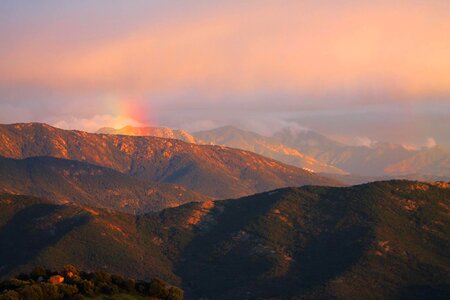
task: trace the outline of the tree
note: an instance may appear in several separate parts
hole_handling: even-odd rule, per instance
[[[176,287],[173,286],[169,288],[169,294],[167,298],[169,300],[182,300],[184,295],[183,291],[180,289]]]
[[[49,283],[40,283],[39,285],[43,294],[44,299],[51,299],[56,300],[63,299],[63,294],[60,292],[59,287],[60,286],[53,285]]]
[[[169,296],[169,290],[165,282],[157,278],[154,279],[150,281],[149,294],[152,296],[156,296],[160,298],[165,299]]]
[[[19,292],[22,297],[23,298],[29,300],[35,300],[54,299],[52,298],[44,298],[44,294],[39,284],[34,284],[32,285],[28,285],[23,287]]]
[[[32,279],[36,280],[40,277],[46,277],[47,275],[47,271],[44,267],[40,266],[37,266],[32,270],[31,275],[30,273]]]
[[[10,290],[6,290],[0,294],[0,300],[20,300],[20,294],[18,292]]]
[[[77,275],[79,273],[76,267],[72,265],[66,265],[62,268],[61,273],[62,275],[67,278],[72,278],[72,276]]]

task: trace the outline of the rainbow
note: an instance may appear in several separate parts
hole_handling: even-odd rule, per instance
[[[105,104],[108,108],[108,112],[114,117],[113,127],[118,129],[128,125],[137,126],[151,126],[155,124],[155,120],[154,116],[153,111],[150,107],[150,102],[143,99],[132,97],[126,97],[115,95],[108,95],[104,100]]]

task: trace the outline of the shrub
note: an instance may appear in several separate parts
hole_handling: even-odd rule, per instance
[[[78,281],[77,286],[78,288],[81,293],[88,296],[93,296],[95,287],[93,282],[87,280],[83,280],[79,282]]]
[[[28,274],[22,273],[20,274],[16,277],[16,278],[23,281],[27,281],[31,278],[30,277]]]
[[[149,282],[143,281],[136,281],[132,279],[126,279],[118,275],[113,275],[103,271],[92,273],[78,272],[75,267],[69,265],[64,267],[60,273],[56,272],[52,272],[41,267],[36,267],[30,275],[22,274],[19,276],[22,280],[16,278],[0,281],[0,300],[56,300],[71,299],[82,300],[86,298],[94,298],[97,296],[112,296],[121,293],[127,293],[130,297],[139,296],[150,297],[152,299],[175,300],[179,300],[183,299],[183,291],[176,287],[170,286],[160,279],[154,279]],[[53,281],[58,284],[51,284],[52,277],[57,277],[60,279],[68,279],[63,282]],[[68,275],[70,273],[73,275],[68,278],[62,277],[60,274]],[[45,278],[41,281],[36,281],[32,278]],[[105,297],[109,299],[113,297]]]
[[[149,292],[150,286],[148,283],[141,281],[140,281],[136,283],[135,288],[137,291],[138,292],[142,294],[147,294]]]
[[[6,280],[0,283],[0,290],[16,290],[21,287],[29,284],[29,282],[27,281],[20,280],[15,278],[11,278],[13,279]]]
[[[183,294],[184,294],[182,290],[176,287],[173,287],[173,286],[169,288],[169,294],[167,298],[169,300],[182,300],[183,298]]]
[[[94,280],[96,284],[100,283],[111,284],[112,282],[111,278],[111,274],[108,273],[104,271],[98,271],[94,273]]]
[[[128,292],[134,292],[135,290],[135,280],[131,279],[129,279],[125,281],[124,289]]]
[[[62,293],[65,298],[71,298],[75,295],[79,293],[79,291],[76,285],[62,284],[59,287],[60,292]]]
[[[169,290],[166,284],[161,280],[157,278],[154,279],[150,281],[149,294],[152,296],[156,296],[160,298],[165,299],[169,296]]]
[[[53,297],[51,298],[44,298],[44,294],[39,284],[35,284],[31,285],[28,285],[23,287],[19,292],[24,299],[31,300],[39,300],[50,299],[54,299]]]
[[[78,272],[77,268],[72,265],[66,265],[62,268],[61,273],[62,275],[67,278],[72,278],[72,276],[77,275],[78,275],[79,272]]]
[[[6,290],[0,294],[0,300],[20,300],[20,294],[18,292],[10,290]]]
[[[112,284],[100,283],[97,287],[97,292],[98,292],[102,294],[112,295],[117,294],[119,293],[119,289],[116,285]]]
[[[59,299],[63,299],[63,295],[60,291],[58,286],[47,283],[41,283],[39,285],[43,294],[44,299],[51,299],[55,300]]]
[[[40,266],[36,266],[32,271],[30,275],[32,279],[36,280],[40,277],[46,277],[47,275],[47,271],[44,267]]]
[[[125,282],[124,278],[118,275],[113,275],[115,274],[111,275],[111,279],[112,283],[116,285],[121,288],[124,288],[125,286]]]

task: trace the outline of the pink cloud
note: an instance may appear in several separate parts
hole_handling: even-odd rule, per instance
[[[33,85],[74,92],[87,90],[114,91],[137,94],[150,94],[187,89],[194,89],[208,95],[249,92],[256,90],[270,90],[299,91],[320,95],[336,91],[349,91],[367,88],[386,89],[399,98],[429,94],[450,93],[450,41],[447,36],[450,31],[450,11],[441,9],[437,6],[412,3],[395,4],[386,2],[345,5],[341,7],[297,2],[282,6],[272,0],[257,5],[235,8],[211,9],[208,13],[148,26],[116,37],[83,44],[61,43],[58,38],[63,32],[44,35],[41,40],[32,40],[9,46],[10,51],[3,51],[3,59],[0,63],[0,85]]]

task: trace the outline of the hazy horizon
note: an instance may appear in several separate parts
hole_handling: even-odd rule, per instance
[[[184,4],[173,1],[88,1],[66,2],[46,0],[38,3],[23,1],[3,1],[0,5],[0,38],[4,46],[0,48],[0,123],[39,121],[65,128],[92,131],[104,126],[120,127],[127,125],[167,126],[191,131],[211,129],[218,126],[231,125],[266,134],[290,125],[311,129],[343,142],[361,144],[384,141],[418,147],[435,143],[450,147],[450,39],[450,5],[442,1],[347,1],[343,4],[332,1],[226,1],[190,1]]]

